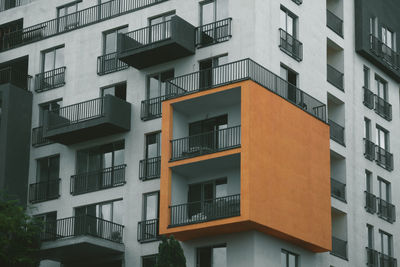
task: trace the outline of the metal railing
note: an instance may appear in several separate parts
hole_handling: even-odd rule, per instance
[[[238,147],[241,145],[241,125],[223,129],[217,130],[194,135],[182,138],[171,140],[171,160],[177,160],[187,158],[194,157],[205,154],[213,153],[217,152]]]
[[[5,67],[7,68],[0,69],[0,84],[10,83],[16,86],[25,90],[30,90],[30,85],[32,77],[30,75],[24,74],[24,72],[16,68],[10,67]]]
[[[280,32],[280,43],[279,47],[286,53],[290,56],[294,58],[295,60],[300,61],[303,59],[303,44],[294,37],[288,33],[284,30],[280,28],[279,30]]]
[[[377,145],[375,145],[376,154],[375,157],[376,163],[389,171],[392,171],[393,169],[393,154],[382,148]]]
[[[365,138],[364,139],[364,155],[366,159],[371,160],[371,161],[375,159],[375,144],[371,141]]]
[[[53,141],[43,137],[43,126],[39,126],[32,129],[32,146],[37,147],[54,143]]]
[[[203,25],[196,28],[196,46],[200,47],[209,45],[222,42],[229,40],[232,36],[231,28],[231,24],[232,18],[229,18]]]
[[[326,120],[326,105],[301,90],[252,60],[247,58],[245,59],[192,73],[171,79],[166,82],[166,94],[167,98],[173,98],[200,91],[210,89],[224,85],[246,80],[251,80],[262,86],[266,89],[280,96],[315,117],[325,122]]]
[[[380,217],[389,222],[392,223],[396,221],[396,217],[395,206],[392,204],[380,198],[377,198],[377,204],[378,208],[377,213]]]
[[[164,2],[169,0],[112,0],[98,5],[97,5],[60,17],[19,30],[4,34],[2,40],[0,39],[3,43],[2,51],[20,46],[47,38],[63,33],[90,25],[118,16],[141,9],[145,8],[149,6]]]
[[[166,40],[171,38],[171,20],[163,22],[149,26],[136,30],[126,33],[119,33],[123,37],[122,40],[120,48],[119,46],[120,52],[124,52],[136,49],[147,45]]]
[[[377,210],[376,200],[376,196],[373,194],[367,191],[363,191],[365,192],[365,209],[370,213],[374,214]]]
[[[340,36],[343,37],[343,20],[330,11],[328,9],[327,11],[327,27],[329,28]]]
[[[364,91],[363,100],[363,104],[370,109],[373,109],[374,107],[374,96],[375,96],[373,92],[367,88],[365,87],[363,87]]]
[[[61,67],[59,68],[41,73],[35,75],[35,91],[37,92],[41,92],[60,87],[64,85],[65,85],[65,75],[66,67]]]
[[[183,204],[170,206],[171,218],[170,226],[177,226],[197,223],[220,219],[237,216],[240,216],[240,194],[236,194],[238,195],[234,195],[223,197],[208,200],[193,202]]]
[[[375,112],[382,117],[387,120],[390,121],[392,120],[392,105],[382,98],[376,95],[375,96]]]
[[[139,179],[143,181],[144,181],[161,177],[160,176],[161,162],[161,157],[159,156],[160,157],[156,157],[144,159],[139,162]]]
[[[328,64],[327,65],[327,81],[337,88],[341,90],[342,91],[344,91],[344,85],[343,80],[344,82],[344,74],[332,66]]]
[[[101,117],[105,115],[104,106],[104,97],[102,97],[64,107],[50,111],[47,111],[49,116],[55,117],[58,119],[49,119],[48,125],[48,129],[54,129],[66,126]]]
[[[162,113],[162,102],[167,98],[164,96],[161,96],[157,97],[144,100],[141,103],[141,120],[145,121],[158,118],[161,117]]]
[[[379,252],[371,248],[367,247],[366,246],[367,256],[367,266],[372,267],[397,267],[397,259],[393,258],[394,257]]]
[[[33,0],[0,0],[0,12],[13,8],[28,4],[29,3]]]
[[[60,196],[59,187],[60,189],[60,183],[61,179],[49,179],[51,180],[36,183],[32,184],[29,185],[29,200],[31,203],[35,203],[40,202],[56,199]]]
[[[153,220],[149,220],[138,222],[137,234],[137,238],[139,242],[145,242],[158,240],[159,236],[159,219],[151,219]]]
[[[397,70],[400,68],[400,58],[399,54],[390,47],[384,43],[377,37],[372,34],[370,34],[370,48],[374,54],[378,57],[381,57],[384,62],[391,68]]]
[[[119,165],[102,169],[79,174],[73,175],[71,177],[70,192],[72,195],[76,195],[106,189],[123,185],[126,183],[125,178],[125,174],[126,164],[121,164],[123,165]]]
[[[347,259],[347,241],[342,240],[338,238],[332,236],[332,249],[331,254],[340,257],[344,259]]]
[[[50,241],[59,239],[63,238],[79,236],[86,235],[100,238],[118,243],[122,243],[123,237],[123,232],[124,226],[116,223],[92,216],[88,215],[83,215],[81,216],[77,216],[60,219],[53,221],[49,221],[44,224],[42,235],[41,237],[42,241]]]
[[[332,178],[331,179],[331,196],[343,201],[346,202],[346,184]]]
[[[344,131],[345,133],[345,129],[344,127],[329,119],[328,121],[330,128],[330,138],[335,141],[344,146],[345,144],[345,136]]]
[[[115,72],[129,68],[129,65],[119,60],[118,60],[116,51],[115,53],[110,53],[105,55],[99,56],[97,59],[97,74],[99,75],[103,75]]]

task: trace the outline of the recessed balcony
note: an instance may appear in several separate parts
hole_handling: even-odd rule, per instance
[[[195,27],[190,24],[178,16],[173,16],[170,20],[143,28],[127,33],[120,33],[117,38],[118,56],[119,60],[129,65],[138,69],[142,69],[148,67],[191,55],[195,54]]]
[[[110,95],[99,98],[64,107],[51,111],[46,111],[44,122],[44,138],[63,144],[67,145],[81,142],[118,133],[126,132],[130,130],[131,107],[130,103]]]

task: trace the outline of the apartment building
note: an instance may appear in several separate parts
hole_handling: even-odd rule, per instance
[[[0,185],[26,205],[29,213],[44,219],[40,266],[154,266],[161,235],[174,235],[182,244],[188,267],[342,267],[395,267],[400,253],[400,232],[395,211],[400,202],[399,188],[400,114],[400,58],[398,52],[400,40],[400,3],[395,0],[139,0],[0,0]]]

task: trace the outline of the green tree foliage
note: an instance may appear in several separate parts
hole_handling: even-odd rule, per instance
[[[162,241],[159,246],[159,253],[157,257],[157,260],[156,267],[186,267],[186,261],[183,250],[179,242],[172,236],[168,238],[167,238],[163,236]]]
[[[24,208],[19,205],[18,201],[10,200],[6,200],[0,195],[0,266],[5,267],[29,267],[38,266],[38,261],[35,256],[40,248],[40,242],[41,224],[36,220],[26,214]]]

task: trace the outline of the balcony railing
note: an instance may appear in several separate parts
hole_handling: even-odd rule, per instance
[[[13,8],[28,4],[29,3],[33,0],[0,0],[0,12]]]
[[[99,75],[103,75],[115,72],[129,68],[129,65],[117,59],[117,53],[115,52],[116,53],[112,53],[100,56],[97,59],[97,74]]]
[[[44,226],[44,230],[41,237],[42,241],[53,241],[58,239],[86,235],[95,237],[111,241],[118,243],[122,243],[123,237],[123,232],[124,226],[116,223],[92,216],[88,215],[84,215],[82,216],[78,216],[60,219],[54,221],[50,221],[46,222]]]
[[[332,196],[342,201],[346,202],[346,184],[332,178],[331,179],[331,196]]]
[[[147,242],[154,241],[158,240],[159,236],[159,219],[151,219],[153,220],[149,220],[138,222],[137,234],[137,238],[139,242]]]
[[[4,34],[3,39],[2,37],[3,46],[2,50],[10,49],[47,38],[73,30],[87,26],[134,11],[145,8],[149,6],[164,2],[169,0],[112,0],[107,2],[84,9],[64,16],[41,23],[19,30]]]
[[[327,81],[337,88],[341,90],[342,91],[344,91],[344,84],[343,82],[344,78],[344,74],[332,66],[328,64],[327,67]]]
[[[364,155],[366,159],[371,160],[371,161],[375,159],[375,144],[371,141],[365,138],[364,139]]]
[[[280,49],[296,60],[300,62],[303,58],[303,44],[294,37],[282,29],[279,29],[280,33],[280,46],[279,44]]]
[[[347,241],[342,240],[338,238],[332,236],[332,249],[331,254],[347,260]]]
[[[37,92],[41,92],[60,87],[64,85],[65,85],[65,75],[66,67],[61,67],[59,68],[41,73],[35,75],[35,91]]]
[[[61,179],[50,179],[50,180],[42,182],[35,183],[29,185],[29,201],[32,203],[37,203],[59,198],[60,194],[59,190],[60,184]]]
[[[30,75],[24,74],[24,72],[16,68],[10,67],[5,67],[7,68],[0,69],[0,84],[10,83],[16,86],[25,90],[30,90],[30,85],[32,77]]]
[[[291,0],[298,5],[302,4],[302,0]]]
[[[397,267],[397,259],[394,258],[385,254],[379,252],[371,248],[368,247],[366,248],[367,252],[367,266],[372,267]]]
[[[395,222],[396,220],[395,206],[392,204],[380,198],[377,198],[377,202],[378,208],[377,212],[378,216],[387,221],[391,223]]]
[[[152,99],[143,100],[141,103],[141,118],[144,122],[145,121],[153,119],[160,118],[162,113],[162,102],[167,98],[164,96],[159,96],[161,97],[150,98]]]
[[[203,133],[182,138],[173,140],[171,140],[171,145],[172,149],[171,154],[171,160],[176,160],[198,156],[217,152],[230,149],[239,147],[241,144],[241,126],[235,126],[229,128]]]
[[[222,42],[229,40],[232,36],[231,28],[231,24],[232,18],[225,19],[214,22],[197,27],[196,32],[196,46],[201,47],[210,45]]]
[[[171,219],[170,226],[173,227],[183,225],[199,223],[208,221],[215,220],[237,216],[240,216],[240,194],[212,199],[171,206],[170,205]]]
[[[152,158],[144,159],[140,161],[139,166],[139,179],[143,181],[144,181],[161,177],[160,176],[161,162],[161,157],[154,157]]]
[[[328,120],[328,121],[330,128],[330,138],[340,144],[344,146],[345,144],[345,137],[344,132],[345,128],[342,126],[331,120]]]
[[[46,145],[54,143],[54,142],[50,140],[43,137],[43,126],[39,126],[32,129],[32,146],[37,147]]]
[[[382,98],[376,95],[375,96],[375,112],[382,117],[389,121],[393,120],[392,119],[392,105],[390,104]]]
[[[365,191],[365,208],[367,212],[374,214],[377,210],[376,205],[376,196],[373,194],[367,191]]]
[[[370,33],[370,47],[373,53],[378,57],[382,58],[382,62],[383,61],[391,68],[397,70],[400,68],[400,58],[399,54],[390,47],[384,43],[378,38]]]
[[[245,80],[251,80],[262,86],[266,89],[280,96],[315,117],[325,122],[326,120],[326,105],[301,90],[257,63],[250,59],[245,59],[235,62],[226,64],[174,78],[170,80],[166,81],[166,94],[168,98],[173,98],[188,94],[197,92]]]
[[[384,149],[376,145],[375,147],[376,151],[375,159],[378,165],[388,170],[388,171],[392,171],[393,169],[393,154],[392,154]]]
[[[367,88],[365,87],[363,87],[364,91],[363,102],[364,105],[370,109],[373,109],[374,107],[374,96],[375,96],[373,92]]]
[[[125,172],[126,164],[110,167],[99,170],[79,174],[71,176],[71,185],[70,191],[72,195],[76,195],[110,188],[124,185],[126,181],[125,180]]]
[[[343,37],[343,20],[341,19],[333,13],[331,11],[327,10],[327,27],[329,28],[340,36]]]

